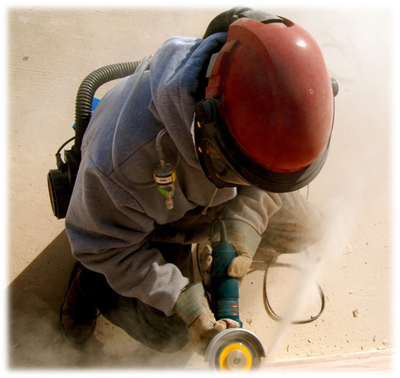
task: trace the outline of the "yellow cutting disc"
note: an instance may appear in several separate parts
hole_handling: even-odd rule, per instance
[[[209,344],[205,354],[205,360],[210,362],[210,369],[226,372],[247,372],[256,369],[260,366],[262,356],[265,357],[265,351],[261,342],[256,335],[249,331],[241,328],[232,328],[221,332],[214,337]]]
[[[244,372],[249,371],[252,367],[253,360],[252,355],[248,348],[244,345],[240,343],[234,343],[225,347],[221,352],[219,359],[219,364],[222,371],[227,371]]]

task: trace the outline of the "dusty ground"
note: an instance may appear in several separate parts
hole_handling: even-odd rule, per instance
[[[113,63],[138,60],[156,50],[166,38],[173,35],[202,36],[209,21],[226,7],[215,9],[71,9],[48,9],[10,8],[7,15],[8,25],[8,193],[8,254],[6,283],[9,287],[7,328],[9,336],[5,350],[7,367],[11,370],[53,368],[147,368],[156,366],[174,369],[195,369],[207,367],[204,361],[188,349],[170,356],[156,353],[137,343],[100,316],[94,338],[81,349],[75,349],[65,342],[58,330],[58,311],[63,298],[72,264],[63,222],[53,217],[48,199],[46,177],[48,170],[55,168],[54,154],[60,145],[73,135],[75,94],[81,81],[86,75],[99,67]],[[318,313],[320,303],[315,284],[306,285],[305,276],[316,277],[326,295],[326,308],[319,320],[303,325],[288,325],[274,321],[265,310],[263,291],[266,264],[256,263],[241,288],[241,316],[245,327],[258,335],[269,354],[263,369],[273,363],[303,358],[389,350],[393,348],[393,253],[391,201],[392,22],[390,9],[281,9],[275,7],[262,9],[280,14],[299,23],[314,35],[324,54],[330,73],[341,84],[336,103],[336,120],[329,158],[322,173],[309,187],[309,199],[320,207],[330,222],[330,231],[324,241],[306,254],[286,256],[278,261],[303,265],[311,275],[303,276],[288,268],[270,268],[267,281],[268,297],[278,314],[286,314],[288,304],[298,297],[305,308],[295,314],[296,319],[309,317]],[[263,260],[263,254],[259,252],[256,259]]]

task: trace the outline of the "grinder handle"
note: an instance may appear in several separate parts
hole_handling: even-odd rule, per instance
[[[227,318],[237,321],[242,328],[242,323],[239,317],[239,305],[238,301],[239,297],[239,286],[238,279],[228,275],[228,267],[232,259],[236,257],[236,252],[233,246],[228,242],[225,224],[222,219],[218,218],[211,223],[211,232],[213,233],[217,222],[219,223],[221,236],[217,245],[213,246],[212,254],[213,260],[210,274],[211,278],[211,286],[210,290],[211,296],[211,304],[216,320]]]

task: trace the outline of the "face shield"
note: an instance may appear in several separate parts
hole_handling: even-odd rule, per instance
[[[204,140],[201,148],[203,152],[204,163],[207,168],[207,172],[209,172],[211,176],[213,176],[222,181],[227,186],[250,185],[242,179],[236,172],[223,158],[217,150],[209,140]]]
[[[267,191],[279,193],[294,191],[304,187],[316,177],[322,168],[326,159],[329,148],[329,144],[320,156],[308,167],[298,172],[290,173],[280,173],[269,170],[253,161],[242,152],[228,131],[226,126],[222,118],[217,116],[214,121],[200,123],[195,114],[193,120],[192,129],[192,133],[198,159],[203,170],[209,179],[218,188],[238,186],[252,186]]]
[[[191,127],[191,130],[193,141],[198,159],[201,166],[208,179],[215,184],[217,188],[230,187],[235,187],[239,185],[250,186],[228,163],[225,159],[220,147],[221,147],[220,142],[215,137],[208,127],[203,127],[194,114]]]

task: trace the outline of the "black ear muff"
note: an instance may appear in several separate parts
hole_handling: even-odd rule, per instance
[[[251,10],[251,8],[243,7],[235,7],[220,14],[213,19],[208,26],[203,38],[204,39],[213,34],[221,32],[227,32],[230,24],[237,20],[239,18],[239,14],[241,14],[246,11]]]
[[[217,104],[215,100],[209,99],[211,100],[204,100],[197,103],[195,109],[196,117],[197,121],[201,123],[201,124],[205,124],[214,122],[217,118],[218,114],[218,108]]]

